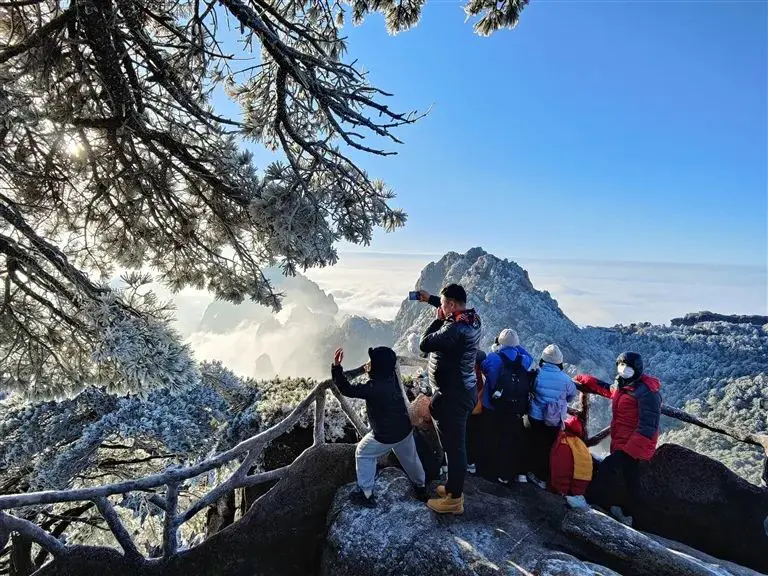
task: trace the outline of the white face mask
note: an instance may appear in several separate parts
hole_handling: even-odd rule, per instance
[[[629,379],[634,376],[634,372],[633,368],[622,363],[617,366],[617,372],[620,377],[625,379]]]

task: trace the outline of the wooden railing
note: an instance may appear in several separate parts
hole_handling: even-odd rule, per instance
[[[135,492],[150,492],[165,486],[164,498],[155,493],[149,500],[164,512],[163,559],[171,556],[178,551],[178,534],[180,527],[231,490],[254,486],[279,479],[290,469],[290,465],[275,470],[254,474],[249,473],[268,443],[292,429],[307,410],[314,404],[313,443],[317,445],[324,442],[326,394],[329,390],[338,401],[343,412],[357,432],[362,436],[368,431],[360,417],[330,379],[317,384],[299,404],[279,423],[247,439],[230,449],[194,465],[169,469],[162,473],[131,480],[94,487],[65,490],[35,492],[0,496],[0,551],[8,542],[12,531],[35,543],[55,557],[67,556],[68,548],[64,543],[34,523],[6,512],[11,509],[66,502],[89,501],[94,503],[128,559],[137,564],[156,562],[161,559],[143,557],[107,497]],[[179,511],[179,494],[185,482],[236,460],[240,462],[238,468],[223,482],[214,487],[183,511]],[[344,373],[351,379],[361,375],[365,369],[361,367]]]
[[[703,420],[680,409],[662,404],[661,409],[662,415],[672,418],[684,423],[691,424],[716,433],[728,436],[734,440],[743,443],[763,448],[768,456],[768,434],[746,433],[723,426],[719,426],[708,423]],[[580,391],[580,408],[569,408],[569,413],[575,415],[581,420],[584,429],[586,432],[589,410],[590,398],[594,393],[577,383],[577,387]],[[587,446],[594,446],[610,436],[610,428],[606,427],[592,436],[588,436],[586,442]]]

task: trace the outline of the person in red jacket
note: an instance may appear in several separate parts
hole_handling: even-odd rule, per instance
[[[638,462],[650,460],[655,452],[658,438],[662,398],[660,392],[661,384],[657,378],[644,374],[642,357],[636,352],[625,352],[618,356],[616,363],[617,375],[612,386],[590,375],[579,375],[574,379],[590,391],[612,399],[611,442],[610,455],[603,460],[587,495],[587,500],[594,501],[600,500],[609,507],[612,515],[631,527],[640,491]],[[626,496],[623,506],[616,506],[611,491],[617,475],[623,475],[626,485]]]
[[[569,505],[575,508],[587,507],[587,503],[584,496],[592,478],[593,470],[592,458],[588,448],[583,440],[583,427],[579,419],[574,416],[569,416],[564,423],[565,427],[559,433],[550,453],[550,469],[549,488],[552,492],[566,496]]]

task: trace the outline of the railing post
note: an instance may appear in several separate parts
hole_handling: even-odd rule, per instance
[[[314,433],[313,435],[314,445],[322,444],[325,440],[325,414],[326,390],[324,389],[318,393],[315,399]]]
[[[347,400],[340,392],[334,384],[331,384],[330,390],[336,398],[345,414],[362,438],[368,431],[357,413],[352,408]]]
[[[96,505],[121,547],[122,547],[127,558],[134,560],[143,560],[143,557],[136,547],[130,535],[122,523],[115,509],[109,501],[107,497],[101,496],[94,501]]]
[[[582,391],[579,394],[580,410],[577,416],[582,426],[584,433],[584,437],[589,437],[588,430],[588,425],[590,405],[590,401],[589,394]]]

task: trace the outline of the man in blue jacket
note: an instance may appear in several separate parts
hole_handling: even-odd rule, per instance
[[[527,410],[531,380],[533,375],[529,373],[533,365],[533,359],[526,349],[520,345],[519,337],[514,329],[504,328],[496,339],[496,349],[487,356],[481,367],[485,377],[485,385],[482,395],[484,422],[484,436],[486,443],[485,469],[480,471],[483,476],[507,484],[514,478],[519,482],[526,482],[524,459],[525,454],[523,417]]]

